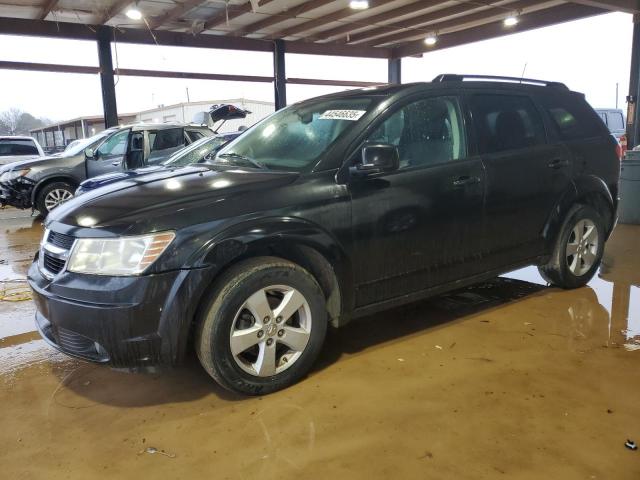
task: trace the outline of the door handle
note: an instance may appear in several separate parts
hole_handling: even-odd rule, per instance
[[[550,168],[557,169],[569,166],[569,161],[565,159],[555,159],[548,163],[548,167]]]
[[[113,164],[111,165],[115,166],[119,166],[121,165],[121,161],[115,161],[111,163]]]
[[[481,181],[479,177],[469,176],[461,176],[452,182],[453,186],[457,188],[479,183]]]

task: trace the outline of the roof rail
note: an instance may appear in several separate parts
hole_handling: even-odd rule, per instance
[[[436,82],[461,81],[468,80],[482,80],[513,83],[523,83],[542,86],[565,89],[568,90],[568,87],[564,83],[553,81],[549,81],[534,79],[503,76],[481,75],[451,74],[440,74],[431,81]]]

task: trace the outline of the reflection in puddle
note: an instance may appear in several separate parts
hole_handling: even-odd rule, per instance
[[[630,351],[640,350],[640,276],[640,256],[635,252],[640,232],[640,227],[628,225],[619,225],[607,243],[604,258],[597,276],[590,281],[587,287],[571,291],[560,291],[556,294],[565,296],[572,301],[568,311],[573,323],[577,326],[576,335],[586,337],[588,331],[609,346],[621,346]],[[542,285],[546,284],[534,267],[528,267],[504,276]],[[596,329],[596,324],[603,328]]]

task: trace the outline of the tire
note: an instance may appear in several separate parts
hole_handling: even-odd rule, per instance
[[[320,287],[312,275],[296,264],[276,257],[256,257],[239,263],[228,270],[214,285],[200,309],[195,343],[197,355],[204,369],[224,388],[241,394],[260,395],[283,389],[295,383],[308,373],[321,349],[326,333],[328,322],[324,296]],[[286,304],[288,308],[274,321],[273,317]],[[290,313],[299,304],[299,308]]]
[[[46,216],[52,209],[74,197],[74,189],[72,185],[66,182],[60,181],[51,183],[42,188],[37,197],[36,202],[36,208],[41,214]],[[52,204],[56,198],[62,201],[56,204]]]
[[[566,289],[574,289],[585,285],[593,278],[601,263],[606,237],[604,222],[599,213],[593,208],[587,205],[576,205],[569,212],[562,226],[551,258],[546,265],[539,267],[540,274],[549,283],[554,286]],[[579,232],[584,233],[581,240]],[[577,253],[572,255],[572,250],[576,250]]]

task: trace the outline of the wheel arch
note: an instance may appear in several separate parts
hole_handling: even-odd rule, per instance
[[[317,225],[300,219],[288,217],[264,219],[255,223],[237,225],[229,228],[217,235],[201,249],[189,263],[195,266],[211,266],[215,273],[210,282],[211,286],[227,270],[240,261],[259,256],[275,256],[295,263],[306,269],[316,280],[325,294],[327,309],[332,326],[342,326],[348,321],[352,303],[353,294],[350,288],[351,267],[347,256],[339,242],[330,234]],[[201,304],[209,288],[205,288],[197,303]]]
[[[607,232],[607,238],[611,233],[615,224],[616,216],[616,208],[613,196],[607,184],[600,178],[593,176],[584,176],[577,179],[576,186],[577,196],[576,203],[579,203],[591,206],[600,214],[604,222]]]
[[[607,185],[601,178],[590,175],[583,175],[577,177],[567,189],[554,207],[552,212],[547,221],[543,230],[543,239],[544,237],[547,252],[552,251],[558,234],[567,215],[575,204],[584,204],[593,207],[602,217],[605,222],[607,230],[607,236],[609,236],[615,223],[615,204],[613,200],[612,195]]]

